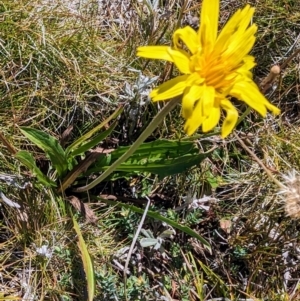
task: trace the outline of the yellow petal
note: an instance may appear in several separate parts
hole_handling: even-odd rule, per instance
[[[214,47],[218,48],[220,53],[225,49],[226,49],[230,41],[230,38],[237,29],[237,24],[240,22],[241,10],[239,10],[234,13],[234,14],[228,21],[223,28],[219,34],[216,42],[216,46]]]
[[[203,91],[203,87],[201,86],[190,86],[192,87],[188,87],[185,91],[182,100],[182,115],[185,119],[189,119],[192,115],[196,101],[200,99],[202,97]]]
[[[240,11],[239,20],[236,20],[236,24],[238,24],[238,29],[237,31],[243,32],[246,30],[250,23],[252,19],[253,15],[255,11],[255,8],[250,6],[248,3],[243,9],[239,10]]]
[[[195,30],[193,30],[190,26],[186,26],[186,27],[176,30],[173,35],[173,39],[174,47],[179,48],[181,47],[180,42],[181,41],[185,44],[192,54],[196,53],[199,49],[201,47],[199,38]]]
[[[170,48],[168,50],[169,55],[172,57],[172,60],[181,73],[185,74],[189,74],[192,72],[190,68],[190,55],[188,55],[185,51],[181,50],[177,50]]]
[[[205,80],[205,78],[201,77],[201,75],[197,72],[193,72],[188,78],[186,84],[188,85],[186,86],[201,85]]]
[[[187,120],[184,126],[184,129],[186,133],[190,136],[201,126],[203,120],[202,107],[201,100],[199,100],[196,104],[194,109],[192,113],[192,116],[188,119]]]
[[[275,115],[279,115],[281,113],[280,109],[273,105],[269,102],[267,101],[265,105],[266,105],[267,109],[273,113]]]
[[[151,99],[154,101],[166,100],[177,96],[183,94],[184,90],[186,87],[186,81],[188,77],[188,75],[182,75],[168,81],[162,84],[157,88],[153,90],[150,94]]]
[[[220,117],[220,111],[221,113],[220,107],[213,107],[210,112],[210,115],[203,121],[202,128],[203,132],[208,132],[212,130],[218,124]]]
[[[221,106],[226,112],[226,116],[223,123],[221,131],[221,136],[224,138],[228,136],[231,133],[235,126],[237,122],[238,118],[238,113],[237,111],[230,101],[226,99],[222,100],[221,101]]]
[[[254,56],[246,55],[243,59],[243,65],[241,67],[237,69],[237,72],[241,74],[247,74],[247,77],[248,77],[252,78],[252,74],[250,71],[251,76],[248,76],[249,74],[249,70],[250,70],[256,65]]]
[[[240,34],[233,35],[231,41],[227,48],[224,52],[223,55],[225,60],[225,57],[228,61],[229,59],[237,65],[238,65],[243,58],[244,57],[249,53],[252,48],[254,44],[256,39],[254,35],[255,34],[257,30],[257,25],[253,25],[250,27],[244,32]]]
[[[204,85],[203,88],[203,96],[201,100],[203,108],[202,111],[202,113],[204,117],[208,117],[210,114],[211,109],[213,108],[215,96],[215,90],[213,87]]]
[[[241,33],[245,32],[247,28],[251,21],[254,12],[254,8],[253,8],[248,5],[246,5],[246,7],[241,10],[240,9],[234,13],[234,14],[225,25],[221,31],[217,39],[216,46],[219,50],[221,54],[231,43],[236,42],[236,35],[240,37]]]
[[[201,44],[204,48],[204,46],[209,49],[206,50],[210,52],[215,43],[217,36],[218,29],[219,7],[219,0],[203,0],[202,4],[201,13],[201,19],[199,33],[201,40]]]
[[[242,101],[244,101],[247,105],[251,107],[264,117],[265,117],[267,112],[267,108],[271,110],[274,114],[279,114],[280,110],[275,107],[276,106],[271,105],[261,92],[259,90],[257,86],[254,82],[245,80],[237,83],[234,86],[230,92],[230,95],[235,97]]]
[[[137,56],[152,59],[160,59],[168,61],[173,62],[173,58],[172,57],[167,50],[171,48],[168,46],[143,46],[137,48]]]

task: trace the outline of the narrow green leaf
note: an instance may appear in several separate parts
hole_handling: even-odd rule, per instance
[[[56,183],[43,174],[41,170],[36,166],[35,160],[31,154],[32,153],[30,153],[26,151],[20,151],[15,155],[18,160],[23,164],[36,176],[40,183],[48,187],[56,187]]]
[[[65,153],[63,149],[59,143],[57,139],[42,131],[28,127],[21,127],[20,129],[23,135],[40,148],[44,151],[49,158],[53,166],[57,172],[60,177],[68,170],[68,164]]]
[[[76,156],[80,154],[84,153],[100,143],[102,141],[108,136],[109,136],[114,129],[117,123],[117,121],[115,121],[107,130],[97,135],[90,141],[86,143],[79,147],[71,153],[72,156]]]
[[[199,260],[197,260],[200,265],[202,270],[213,283],[217,284],[218,289],[219,289],[225,296],[228,291],[228,287],[221,278],[218,274],[214,273],[214,271],[207,266],[202,262]]]
[[[100,124],[82,136],[74,142],[68,147],[67,146],[66,153],[68,154],[74,152],[80,146],[89,139],[98,131],[101,129],[111,121],[111,120],[116,118],[123,110],[122,106],[121,108],[120,106],[113,114],[106,119]]]
[[[73,222],[74,228],[78,237],[78,246],[80,250],[84,269],[86,277],[87,283],[88,301],[93,301],[94,297],[95,289],[95,283],[94,266],[86,245],[77,222],[73,215]]]
[[[158,213],[154,211],[149,211],[147,212],[147,216],[161,221],[166,223],[174,228],[175,228],[197,239],[210,251],[211,251],[211,247],[209,243],[195,231],[188,227],[180,224],[163,216]],[[115,205],[126,208],[138,213],[143,214],[144,210],[135,206],[126,204],[123,203],[110,201],[105,199],[99,198],[100,200],[105,202],[109,204]]]

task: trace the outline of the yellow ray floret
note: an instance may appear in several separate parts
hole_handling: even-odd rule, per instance
[[[255,24],[250,25],[254,9],[247,4],[243,9],[239,9],[229,20],[218,35],[219,0],[203,0],[201,12],[201,20],[198,32],[188,26],[175,31],[173,35],[173,46],[148,46],[138,47],[137,52],[138,56],[151,59],[161,59],[174,63],[179,70],[183,74],[162,84],[152,91],[150,95],[153,101],[167,100],[182,94],[182,114],[186,121],[184,128],[187,134],[191,135],[201,126],[204,133],[212,130],[219,122],[222,110],[226,115],[222,125],[222,137],[228,136],[234,128],[238,119],[238,112],[229,99],[234,97],[244,102],[265,118],[268,110],[277,115],[281,111],[267,100],[253,81],[251,69],[255,66],[254,57],[248,55],[254,45],[257,28]],[[186,47],[184,51],[182,47],[183,43]]]

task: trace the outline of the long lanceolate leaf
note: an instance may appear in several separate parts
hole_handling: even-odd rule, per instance
[[[130,158],[115,168],[115,171],[122,172],[121,176],[137,173],[147,172],[158,175],[161,177],[172,175],[184,172],[188,169],[201,163],[205,158],[209,156],[214,149],[209,150],[205,153],[199,153],[199,150],[193,142],[187,141],[159,140],[142,144]],[[86,175],[91,173],[100,172],[109,168],[109,166],[127,151],[130,147],[120,147],[109,154],[109,156],[99,158],[93,166],[87,170]]]
[[[49,158],[53,166],[57,172],[60,177],[68,170],[68,164],[66,156],[64,151],[57,139],[42,131],[33,128],[27,127],[21,127],[20,129],[24,136],[27,138],[37,146],[43,150]]]
[[[20,151],[14,156],[24,165],[38,178],[39,182],[47,187],[56,187],[56,183],[43,174],[41,170],[37,167],[35,161],[33,157],[30,152],[24,151]]]
[[[117,121],[115,121],[108,129],[104,131],[92,138],[92,140],[86,143],[79,147],[71,153],[73,157],[86,152],[87,151],[91,150],[93,147],[97,145],[102,141],[108,136],[109,136],[114,129],[117,123]]]
[[[95,288],[95,284],[94,269],[92,260],[87,249],[87,247],[81,233],[79,226],[73,215],[73,222],[74,228],[78,238],[78,246],[80,250],[85,274],[86,276],[87,285],[88,299],[87,301],[93,301],[94,297]]]
[[[137,173],[146,172],[153,173],[151,174],[156,174],[163,178],[163,177],[181,173],[185,172],[188,169],[201,163],[209,154],[199,154],[197,155],[187,155],[177,158],[166,159],[164,160],[162,159],[158,161],[150,162],[145,161],[144,163],[132,163],[128,162],[127,164],[121,164],[115,171],[129,172],[133,171]]]
[[[115,112],[100,124],[94,128],[90,131],[83,135],[69,146],[66,150],[66,154],[72,153],[74,152],[88,140],[97,132],[104,127],[112,120],[116,118],[123,110],[122,106],[121,108],[120,106]],[[106,136],[103,136],[102,139],[104,139],[110,132],[108,129],[106,132]]]
[[[199,149],[195,146],[195,142],[191,141],[169,140],[163,139],[159,139],[161,140],[157,140],[150,142],[142,143],[135,152],[127,161],[133,158],[137,159],[149,156],[155,158],[175,157],[186,154],[192,154],[199,153]],[[112,154],[112,161],[117,159],[126,152],[127,152],[130,146],[122,146],[115,150]]]

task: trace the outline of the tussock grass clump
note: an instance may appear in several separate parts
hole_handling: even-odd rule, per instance
[[[107,115],[108,105],[113,106],[117,105],[119,101],[116,91],[122,82],[122,77],[127,76],[121,72],[126,68],[126,61],[120,56],[119,47],[120,39],[99,22],[104,22],[104,16],[98,16],[98,11],[95,5],[90,4],[82,7],[72,6],[63,1],[9,1],[2,5],[1,37],[1,75],[2,123],[22,125],[32,125],[51,130],[58,134],[69,125],[78,122],[91,122],[96,114]]]

